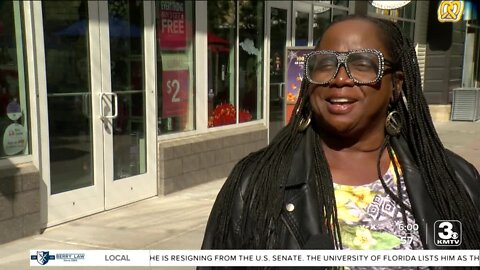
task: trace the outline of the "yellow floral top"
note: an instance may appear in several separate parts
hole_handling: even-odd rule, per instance
[[[336,201],[343,248],[355,250],[379,250],[412,249],[423,249],[423,248],[418,232],[418,225],[416,224],[412,214],[407,210],[405,210],[407,217],[407,224],[404,224],[401,208],[385,191],[379,179],[378,180],[368,184],[357,186],[342,185],[334,183]],[[397,181],[392,163],[387,171],[383,178],[386,184],[394,194],[398,194],[397,189]],[[402,201],[410,208],[410,204],[405,185],[399,170],[402,193]]]

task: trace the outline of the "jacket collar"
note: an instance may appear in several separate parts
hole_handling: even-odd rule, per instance
[[[314,157],[313,152],[314,142],[315,136],[314,132],[310,126],[305,132],[305,136],[301,141],[294,154],[291,167],[286,181],[285,186],[287,188],[305,184],[309,178],[313,167],[312,165]]]

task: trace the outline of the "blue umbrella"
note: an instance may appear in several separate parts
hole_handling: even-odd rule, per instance
[[[142,34],[138,27],[132,25],[127,22],[116,17],[109,17],[109,35],[112,37],[138,37]],[[76,36],[85,35],[87,27],[87,21],[83,19],[74,23],[62,30],[55,32],[54,35],[59,36]]]

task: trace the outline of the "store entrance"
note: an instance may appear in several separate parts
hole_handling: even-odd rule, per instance
[[[144,33],[144,25],[153,21],[152,15],[144,14],[144,10],[151,10],[151,3],[130,1],[44,1],[35,3],[42,22],[36,21],[44,33],[36,33],[44,39],[44,53],[45,73],[38,88],[45,93],[40,99],[41,129],[42,153],[42,176],[46,185],[47,207],[41,217],[46,227],[97,212],[123,205],[156,195],[156,136],[154,108],[154,57],[145,57],[153,52],[152,45],[147,45]]]

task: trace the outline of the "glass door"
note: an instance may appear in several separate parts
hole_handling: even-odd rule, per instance
[[[154,112],[155,89],[154,66],[154,21],[153,17],[154,3],[150,1],[120,0],[104,2],[98,2],[100,21],[109,23],[100,23],[100,39],[102,59],[102,90],[104,98],[100,102],[104,107],[100,107],[104,133],[105,191],[105,207],[108,209],[143,199],[157,194],[156,183],[156,115],[148,112]],[[114,108],[110,114],[109,109],[112,102]]]
[[[271,142],[278,133],[285,125],[286,102],[285,97],[285,69],[286,47],[290,45],[290,25],[291,27],[290,17],[291,3],[287,1],[269,1],[268,12],[269,27],[268,27],[270,64],[269,77],[269,142]]]
[[[146,145],[155,145],[155,115],[147,116],[146,111],[154,111],[152,100],[154,85],[146,83],[155,79],[146,77],[147,70],[154,70],[152,61],[145,56],[154,52],[146,43],[146,33],[144,25],[151,24],[153,15],[144,12],[152,9],[134,1],[119,1],[43,1],[34,3],[34,12],[40,15],[41,21],[37,21],[37,36],[43,37],[43,53],[39,52],[38,63],[45,63],[44,75],[39,68],[39,91],[44,94],[39,95],[41,122],[49,124],[41,126],[42,154],[42,176],[46,185],[47,208],[43,208],[42,221],[49,226],[156,195],[155,148]]]

